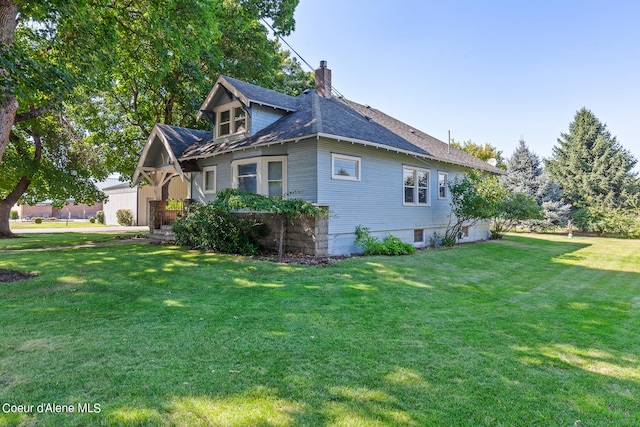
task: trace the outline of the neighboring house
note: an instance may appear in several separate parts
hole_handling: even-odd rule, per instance
[[[133,186],[129,182],[125,182],[102,189],[104,193],[108,198],[104,203],[105,225],[118,225],[116,212],[121,209],[127,209],[131,211],[134,219],[135,225],[143,226],[148,225],[149,209],[149,201],[159,198],[154,193],[154,187],[149,185]],[[168,187],[168,198],[177,199],[183,199],[188,197],[188,182],[177,179],[172,179]]]
[[[26,220],[38,217],[46,218],[69,219],[88,219],[96,216],[96,212],[103,209],[103,203],[99,202],[91,205],[80,203],[75,203],[70,199],[62,208],[56,208],[48,201],[43,202],[32,205],[23,204],[19,206],[18,212],[21,219]]]
[[[189,182],[189,197],[202,202],[214,200],[218,190],[231,187],[272,196],[297,197],[329,208],[327,252],[332,255],[355,253],[362,251],[354,243],[356,225],[363,225],[380,237],[391,234],[419,246],[428,245],[435,231],[442,234],[447,227],[451,210],[447,181],[474,168],[500,174],[498,169],[377,110],[331,94],[331,73],[324,60],[316,73],[316,89],[294,97],[221,75],[196,114],[198,118],[206,118],[212,123],[213,131],[202,131],[157,124],[143,149],[133,180],[135,185],[145,176],[158,191],[171,177],[178,177]],[[489,238],[488,224],[480,224],[468,230],[468,241]]]

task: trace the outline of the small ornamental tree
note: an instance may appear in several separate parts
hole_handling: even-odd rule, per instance
[[[501,239],[504,235],[507,232],[517,224],[523,221],[531,220],[535,219],[539,220],[543,219],[542,209],[533,197],[520,193],[508,192],[505,198],[499,201],[496,206],[496,213],[492,221],[492,238]]]
[[[519,221],[541,218],[541,210],[533,197],[515,193],[507,189],[499,180],[497,176],[483,174],[477,170],[455,179],[449,183],[452,210],[449,225],[441,243],[446,246],[451,246],[455,244],[462,228],[471,226],[482,220],[491,220],[492,226],[492,237],[500,238]]]
[[[471,226],[482,220],[487,220],[496,216],[496,209],[497,201],[506,196],[506,190],[499,183],[497,177],[493,176],[483,175],[482,172],[473,170],[467,174],[450,181],[448,185],[450,190],[452,209],[449,218],[449,224],[442,241],[443,246],[454,246],[463,228]]]

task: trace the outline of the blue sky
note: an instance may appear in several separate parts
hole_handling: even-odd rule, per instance
[[[347,98],[376,108],[444,141],[449,130],[456,141],[488,142],[502,150],[505,157],[511,156],[521,136],[539,157],[550,157],[560,134],[566,132],[577,110],[583,107],[590,109],[608,128],[621,144],[640,160],[640,1],[601,1],[548,0],[532,1],[464,1],[400,0],[383,2],[356,0],[301,0],[295,12],[296,30],[285,39],[313,68],[326,59],[333,76],[333,86]]]

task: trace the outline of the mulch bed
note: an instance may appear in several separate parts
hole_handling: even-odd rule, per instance
[[[8,283],[31,278],[36,276],[35,274],[12,270],[4,269],[0,268],[0,283]]]
[[[285,254],[283,258],[279,258],[275,255],[260,255],[254,256],[251,258],[263,261],[269,261],[278,263],[297,264],[303,265],[326,266],[351,257],[353,256],[315,256],[300,254]]]

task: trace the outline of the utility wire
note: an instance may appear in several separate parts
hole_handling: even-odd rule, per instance
[[[293,51],[296,56],[309,67],[310,71],[314,71],[315,70],[297,51],[282,37],[280,33],[275,30],[264,18],[262,18],[262,22],[269,27],[275,36],[277,37]]]
[[[272,27],[265,19],[266,18],[261,18],[262,22],[268,27],[269,27],[275,36],[280,40],[308,67],[311,72],[315,71],[315,68],[308,63],[284,38],[281,34]],[[330,89],[337,94],[341,98],[346,99],[332,84]]]

